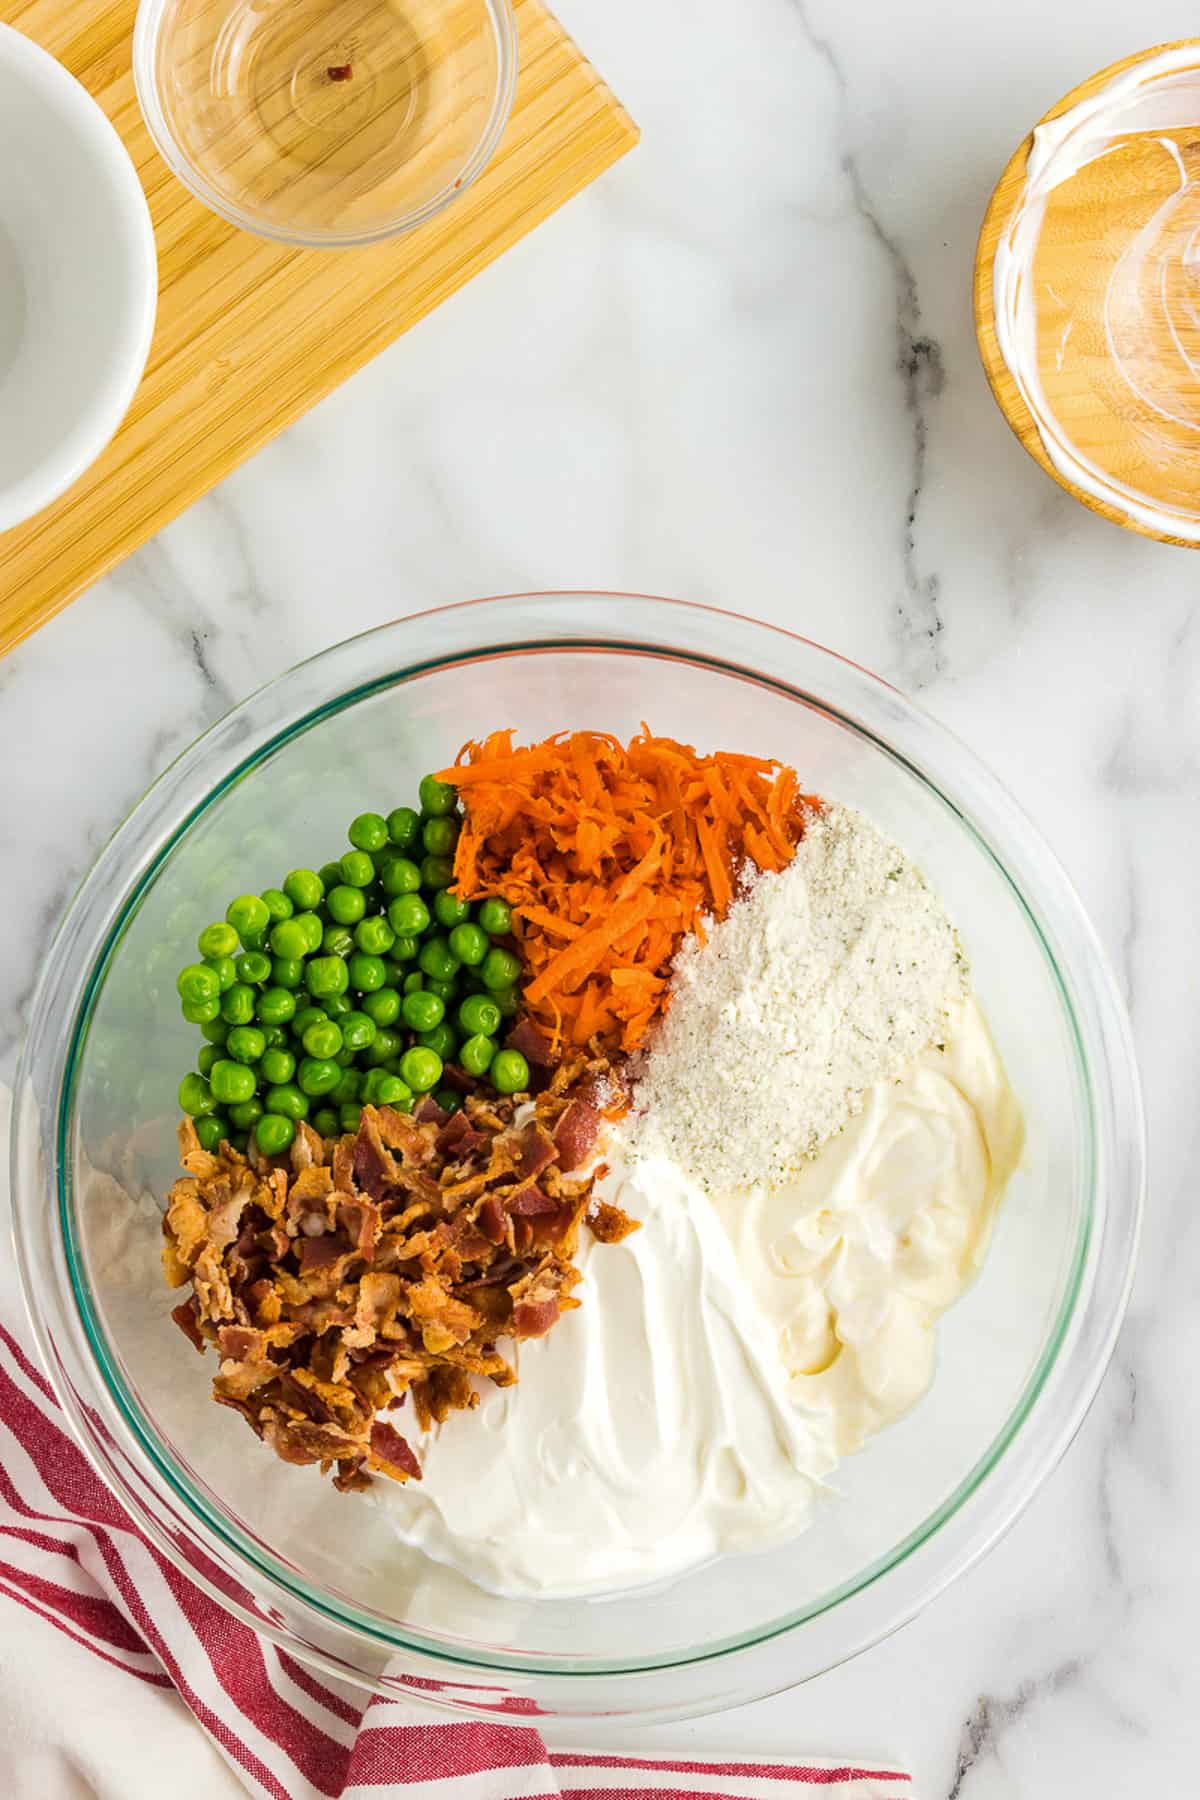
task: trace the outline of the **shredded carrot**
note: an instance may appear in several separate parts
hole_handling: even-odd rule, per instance
[[[607,1050],[635,1049],[667,1003],[671,964],[686,934],[702,931],[705,914],[724,916],[735,898],[740,873],[750,863],[764,871],[784,868],[819,800],[801,793],[794,770],[773,761],[729,752],[701,756],[690,746],[643,729],[626,747],[607,733],[560,733],[535,745],[514,748],[511,730],[465,745],[455,766],[440,772],[439,779],[458,788],[466,815],[455,857],[455,887],[463,898],[501,896],[512,907],[514,932],[526,964],[525,1005],[558,1044],[600,1042]]]

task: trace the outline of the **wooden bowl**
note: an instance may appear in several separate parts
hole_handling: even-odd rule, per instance
[[[1162,528],[1081,487],[1051,459],[1036,419],[1002,351],[996,328],[994,285],[996,256],[1024,199],[1033,130],[1009,161],[994,191],[981,226],[974,269],[974,313],[978,343],[987,378],[1004,417],[1028,453],[1077,500],[1116,524],[1150,537],[1192,548],[1200,547],[1200,381],[1181,380],[1179,390],[1194,405],[1197,425],[1189,425],[1188,452],[1167,468],[1156,468],[1146,445],[1149,414],[1114,357],[1107,333],[1094,328],[1072,347],[1070,373],[1060,375],[1057,394],[1041,360],[1037,371],[1048,400],[1057,400],[1070,421],[1071,445],[1129,487],[1150,512],[1163,507],[1196,519],[1196,536],[1178,536],[1164,519]],[[1056,201],[1053,231],[1038,237],[1037,292],[1053,292],[1056,270],[1067,288],[1091,281],[1095,286],[1145,222],[1148,211],[1179,177],[1170,173],[1161,130],[1123,133],[1121,150],[1091,162],[1070,178],[1070,199]],[[1158,46],[1108,66],[1069,92],[1037,122],[1041,127],[1096,95],[1126,72],[1168,52],[1194,48],[1200,69],[1200,39],[1189,39]],[[1181,376],[1178,358],[1165,340],[1147,349],[1165,382]],[[1200,171],[1200,74],[1196,126],[1170,128],[1185,156],[1194,154]]]

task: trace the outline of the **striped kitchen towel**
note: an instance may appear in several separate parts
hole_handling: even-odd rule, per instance
[[[453,1718],[411,1701],[379,1698],[316,1673],[225,1611],[148,1543],[93,1469],[70,1431],[32,1349],[11,1263],[0,1257],[0,1597],[0,1697],[0,1743],[5,1800],[64,1800],[75,1795],[117,1800],[169,1793],[173,1800],[216,1800],[246,1792],[265,1800],[387,1800],[512,1800],[586,1796],[593,1800],[715,1796],[775,1800],[810,1787],[828,1800],[914,1800],[911,1778],[898,1768],[855,1762],[738,1760],[553,1751],[530,1726]],[[0,1170],[7,1171],[7,1094],[0,1087]],[[197,1738],[194,1720],[220,1758]]]

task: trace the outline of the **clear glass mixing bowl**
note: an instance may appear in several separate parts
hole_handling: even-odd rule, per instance
[[[846,1658],[908,1618],[994,1541],[1031,1497],[1075,1432],[1103,1372],[1129,1291],[1145,1163],[1141,1106],[1127,1024],[1093,932],[1059,867],[1010,799],[959,743],[884,683],[811,643],[738,617],[665,601],[578,593],[491,600],[405,619],[338,646],[271,683],[216,725],[161,777],[106,847],[64,921],[38,992],[18,1091],[13,1183],[20,1268],[41,1349],[68,1416],[105,1479],[164,1552],[223,1604],[300,1656],[383,1691],[413,1690],[451,1706],[528,1713],[660,1717],[707,1711],[794,1684]],[[805,785],[863,808],[921,862],[961,926],[982,1000],[1027,1116],[1029,1143],[980,1279],[941,1325],[938,1378],[916,1410],[847,1463],[809,1533],[780,1549],[722,1560],[660,1588],[609,1599],[520,1602],[492,1597],[399,1545],[371,1504],[274,1460],[208,1392],[211,1374],[167,1317],[175,1297],[158,1273],[160,1198],[175,1175],[176,1083],[194,1055],[194,1031],[180,1020],[172,981],[200,929],[237,891],[274,884],[287,867],[338,853],[347,819],[369,803],[385,813],[471,732],[506,724],[533,738],[569,725],[632,733],[642,721],[703,746],[751,749],[795,764]]]

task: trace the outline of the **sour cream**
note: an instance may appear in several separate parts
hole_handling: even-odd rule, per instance
[[[494,1592],[517,1596],[610,1592],[662,1580],[723,1553],[766,1547],[801,1532],[840,1458],[917,1401],[934,1375],[936,1318],[961,1292],[981,1263],[1000,1194],[1021,1153],[1022,1120],[979,1008],[970,1000],[952,1004],[944,1048],[925,1051],[898,1080],[872,1088],[862,1110],[787,1186],[708,1196],[665,1156],[626,1165],[619,1141],[609,1145],[604,1194],[643,1222],[640,1230],[615,1247],[589,1243],[582,1252],[582,1303],[545,1338],[516,1347],[518,1384],[505,1390],[486,1387],[477,1413],[453,1416],[420,1447],[425,1479],[402,1488],[376,1482],[371,1497],[388,1509],[401,1539]]]

